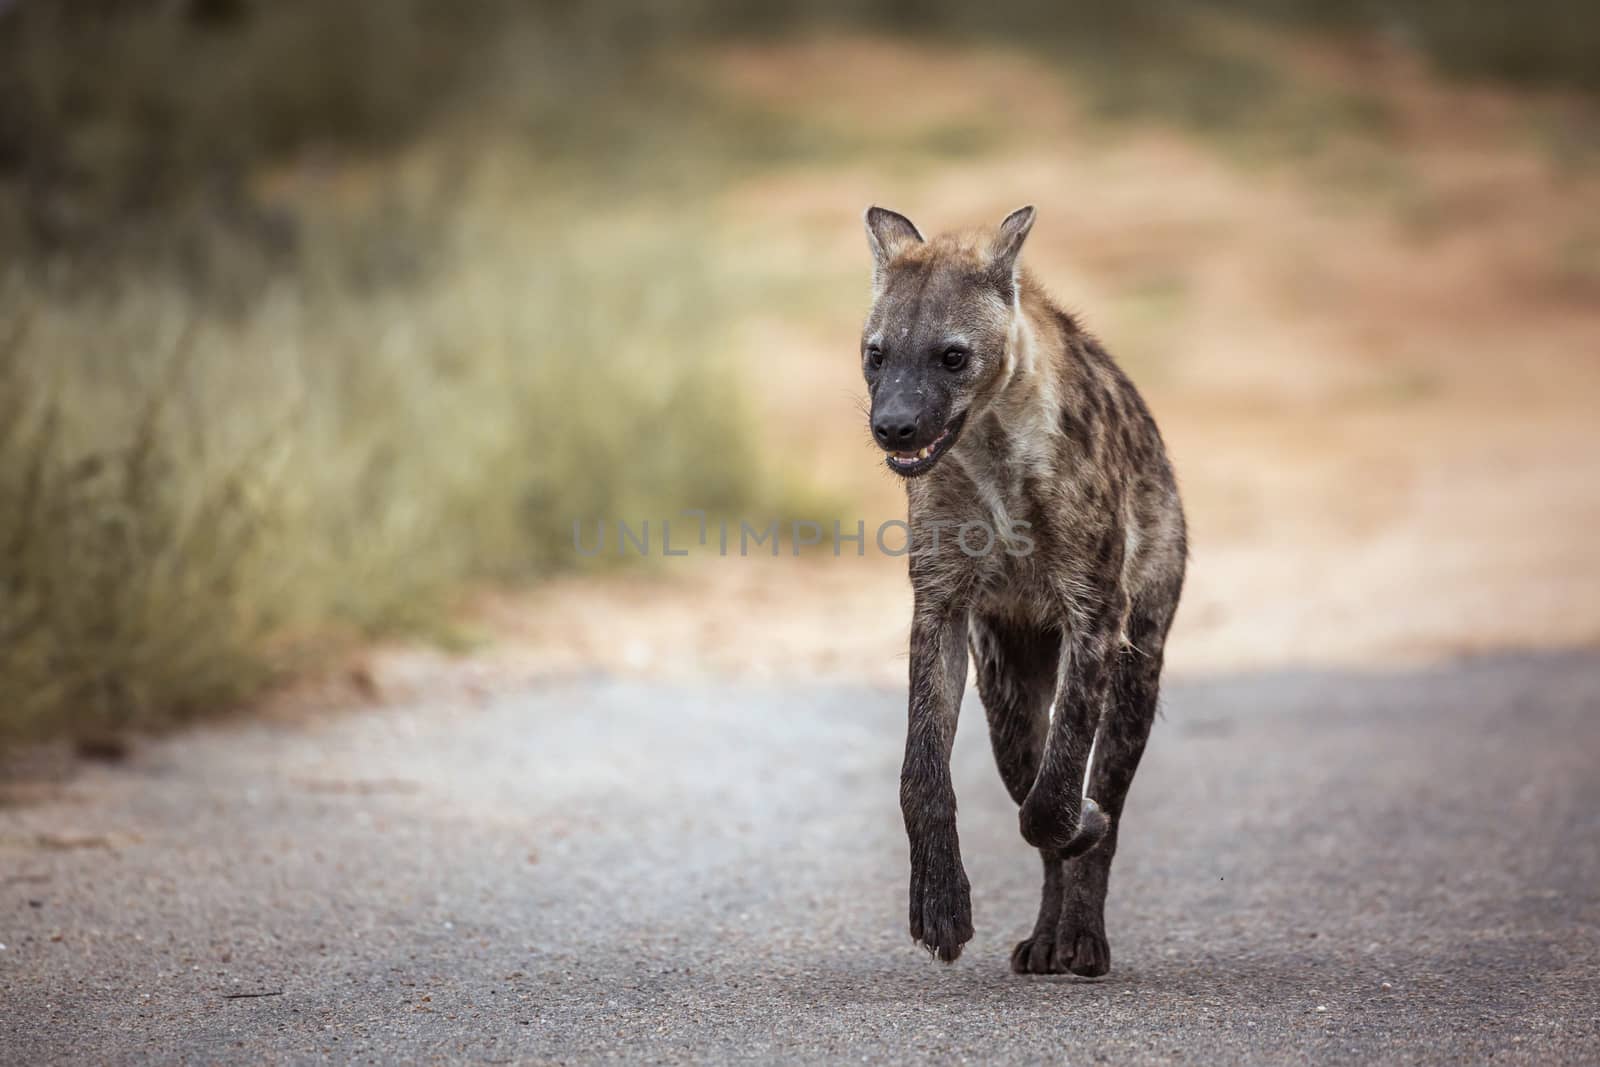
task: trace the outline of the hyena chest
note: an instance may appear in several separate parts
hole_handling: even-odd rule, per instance
[[[992,481],[964,478],[942,485],[939,491],[911,504],[914,550],[923,565],[917,569],[929,580],[963,587],[974,605],[1020,615],[1048,615],[1052,601],[1050,579],[1039,552],[1039,505],[1017,486]]]

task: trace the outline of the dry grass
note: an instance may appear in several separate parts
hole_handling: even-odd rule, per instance
[[[0,358],[0,539],[0,728],[33,734],[53,725],[112,727],[198,712],[238,698],[337,634],[432,626],[444,597],[463,577],[539,573],[571,563],[571,521],[577,517],[669,513],[684,505],[726,510],[760,501],[764,488],[744,448],[744,410],[709,308],[716,298],[708,272],[681,263],[685,234],[666,224],[607,243],[524,215],[516,225],[497,214],[494,236],[472,225],[470,255],[448,251],[428,281],[358,296],[304,276],[284,280],[243,316],[214,316],[182,287],[157,281],[74,301],[43,299],[20,273],[0,285],[0,319],[10,326]]]

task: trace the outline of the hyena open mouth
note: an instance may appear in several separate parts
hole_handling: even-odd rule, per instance
[[[967,413],[964,411],[949,422],[936,438],[926,446],[915,452],[889,451],[886,458],[888,466],[899,475],[908,478],[915,477],[932,469],[942,456],[955,442],[962,428]]]

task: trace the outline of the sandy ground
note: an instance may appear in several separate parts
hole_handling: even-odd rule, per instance
[[[867,294],[861,206],[883,201],[931,228],[990,223],[1024,201],[1041,210],[1025,261],[1122,359],[1156,411],[1180,475],[1192,526],[1193,566],[1168,661],[1182,672],[1306,664],[1410,663],[1490,648],[1591,645],[1600,640],[1600,418],[1600,181],[1532,137],[1538,113],[1492,94],[1439,86],[1396,57],[1310,53],[1297,56],[1303,92],[1361,93],[1387,116],[1384,136],[1331,130],[1310,155],[1242,159],[1226,145],[1155,123],[1110,129],[1094,124],[1056,73],[1012,52],[937,57],[943,89],[916,75],[937,58],[909,45],[826,39],[713,54],[703,65],[716,87],[789,120],[855,134],[890,115],[902,137],[1013,115],[1007,136],[961,157],[917,165],[903,154],[851,155],[746,181],[725,198],[726,250],[734,269],[783,275],[801,298],[756,302],[737,328],[753,399],[782,444],[783,468],[857,505],[842,517],[876,524],[903,514],[903,494],[866,442],[855,348]],[[901,678],[908,596],[903,563],[869,548],[869,558],[834,560],[826,547],[774,560],[691,554],[639,575],[559,581],[530,595],[492,597],[482,609],[505,639],[500,655],[535,671],[601,665],[621,673]],[[868,68],[874,79],[829,77],[828,71]]]

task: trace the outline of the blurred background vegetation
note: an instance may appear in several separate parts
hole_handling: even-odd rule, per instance
[[[572,517],[667,515],[686,505],[726,511],[799,508],[818,491],[779,460],[761,460],[732,311],[805,299],[802,282],[719,257],[712,195],[740,179],[868,150],[897,152],[904,161],[960,161],[1006,131],[967,123],[898,134],[893,114],[856,133],[801,119],[775,123],[768,105],[718,91],[696,73],[695,50],[715,41],[770,41],[821,30],[898,35],[945,48],[997,41],[1055,65],[1103,120],[1156,118],[1210,133],[1239,153],[1305,153],[1341,131],[1382,128],[1387,112],[1358,91],[1310,93],[1284,77],[1271,35],[1284,30],[1411,50],[1447,77],[1577,95],[1600,88],[1600,7],[1546,0],[1503,6],[1400,0],[1342,5],[1240,0],[1068,6],[1031,0],[833,0],[798,11],[702,0],[685,4],[396,0],[0,0],[0,738],[156,724],[228,706],[346,642],[393,630],[430,631],[463,581],[534,577],[566,565]],[[823,72],[870,82],[871,68]]]

